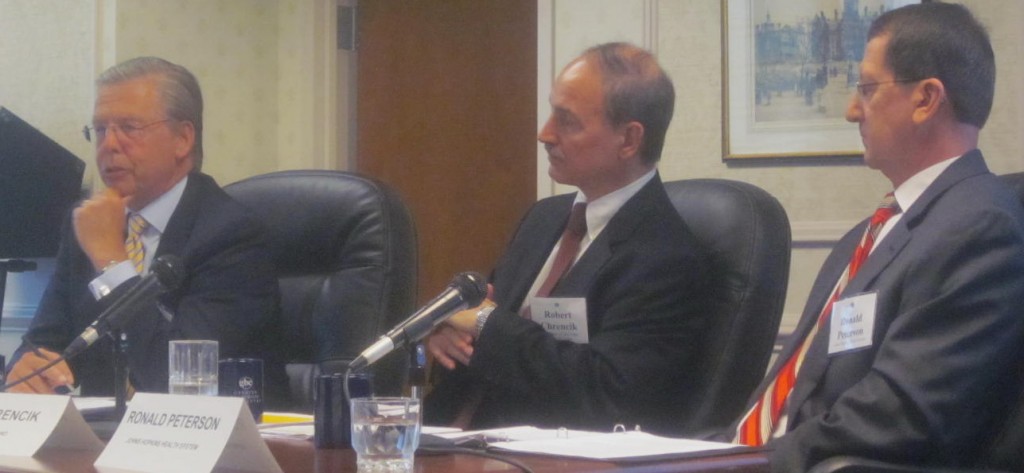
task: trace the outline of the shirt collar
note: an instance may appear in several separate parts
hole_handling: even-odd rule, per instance
[[[574,203],[584,202],[588,204],[586,209],[587,229],[588,236],[592,241],[598,236],[612,218],[625,203],[643,188],[656,174],[656,168],[653,168],[645,174],[624,187],[605,195],[591,202],[586,201],[585,195],[578,191]]]
[[[902,212],[910,208],[932,183],[954,162],[963,155],[947,159],[922,170],[908,179],[897,188],[894,192],[896,200],[899,205]]]
[[[149,227],[155,228],[162,235],[173,213],[180,201],[188,180],[188,176],[182,179],[170,189],[138,212],[146,221]]]

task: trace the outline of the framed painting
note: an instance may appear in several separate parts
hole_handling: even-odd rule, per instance
[[[859,63],[863,55],[867,32],[872,21],[885,11],[913,2],[904,0],[722,0],[723,82],[723,146],[725,159],[858,156],[864,152],[857,127],[845,121],[845,114],[859,77]]]

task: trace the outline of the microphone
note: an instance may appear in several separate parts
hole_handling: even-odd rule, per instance
[[[150,273],[144,276],[124,292],[122,296],[99,315],[94,322],[81,333],[63,352],[64,358],[71,358],[87,348],[100,338],[108,334],[113,330],[122,328],[126,322],[140,312],[150,307],[158,296],[167,291],[177,289],[184,278],[183,265],[179,257],[171,255],[164,255],[155,259],[152,264]]]
[[[474,272],[465,272],[457,275],[442,293],[417,311],[366,349],[350,363],[350,369],[354,371],[365,367],[398,348],[417,342],[429,334],[432,329],[459,311],[480,304],[487,296],[487,284],[483,276]]]

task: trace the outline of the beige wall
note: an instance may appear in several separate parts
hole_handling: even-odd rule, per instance
[[[197,75],[203,89],[206,109],[204,147],[207,158],[203,169],[223,183],[278,169],[336,167],[336,122],[332,105],[337,84],[333,40],[335,0],[0,0],[0,105],[8,107],[91,164],[93,148],[81,139],[80,127],[90,120],[93,100],[92,79],[105,68],[129,58],[142,55],[156,55],[184,65]],[[96,180],[91,166],[86,184]]]
[[[549,114],[546,100],[551,75],[584,48],[603,41],[626,40],[653,50],[675,83],[677,95],[676,114],[668,134],[665,152],[659,167],[665,180],[705,177],[727,178],[749,182],[764,188],[782,201],[793,226],[794,248],[790,283],[782,330],[794,327],[813,280],[832,243],[861,218],[866,217],[891,185],[882,175],[859,164],[808,161],[730,164],[722,161],[722,5],[720,0],[541,0],[540,12],[553,26],[539,33],[540,60],[552,65],[546,75],[539,78],[542,95],[538,103],[541,121]],[[982,135],[981,146],[993,172],[1002,173],[1024,170],[1024,134],[1021,127],[1024,110],[1024,92],[1021,88],[1024,66],[1020,52],[1024,47],[1024,3],[1017,0],[970,0],[965,2],[989,28],[997,58],[998,78],[995,104],[990,121]],[[542,196],[569,190],[545,180],[546,160],[542,152],[538,157]]]
[[[93,166],[93,147],[82,138],[81,127],[90,121],[94,97],[93,80],[99,72],[120,61],[140,55],[157,55],[186,66],[198,76],[205,99],[204,170],[224,184],[257,174],[281,169],[337,167],[334,103],[337,71],[334,47],[334,0],[0,0],[0,105],[8,108],[89,163],[84,184],[92,188],[99,182]],[[42,261],[39,272],[10,275],[4,309],[7,318],[0,341],[0,354],[8,353],[18,334],[5,329],[22,329],[32,315],[52,268],[52,261]]]
[[[90,120],[93,96],[91,79],[105,67],[135,55],[160,55],[188,66],[199,76],[206,97],[206,170],[223,184],[271,170],[302,168],[345,168],[351,143],[344,138],[353,128],[345,120],[345,99],[353,53],[336,54],[332,47],[335,17],[333,0],[0,0],[0,102],[91,164],[93,148],[81,138],[80,127]],[[661,169],[666,180],[700,177],[721,177],[747,181],[763,187],[781,200],[793,222],[795,246],[784,328],[794,325],[812,280],[832,241],[867,213],[889,185],[879,174],[857,165],[798,163],[736,166],[722,162],[721,0],[538,0],[538,121],[546,120],[551,79],[560,67],[587,46],[610,40],[627,40],[654,50],[677,85],[676,116],[671,127]],[[1021,88],[1024,66],[1020,52],[1024,47],[1024,3],[1017,0],[970,0],[966,2],[989,27],[998,60],[997,103],[981,140],[992,170],[1002,173],[1024,170],[1024,92]],[[40,291],[32,276],[12,275],[5,308],[8,314],[32,313]],[[546,158],[538,146],[538,196],[570,190],[553,184],[546,174]],[[95,180],[90,166],[86,182]]]

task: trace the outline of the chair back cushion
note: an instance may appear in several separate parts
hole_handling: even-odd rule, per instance
[[[763,377],[773,349],[783,309],[788,281],[791,241],[789,221],[783,208],[773,196],[752,184],[722,179],[691,179],[665,183],[665,188],[676,209],[711,257],[713,284],[716,302],[714,323],[708,336],[711,368],[704,370],[709,376],[702,383],[702,405],[692,418],[683,420],[690,431],[713,431],[725,429],[741,414],[751,394]]]
[[[281,357],[288,362],[291,395],[296,409],[310,409],[314,377],[320,372],[342,372],[350,361],[380,336],[411,313],[416,299],[416,238],[411,216],[398,195],[385,184],[370,178],[342,171],[304,170],[275,172],[249,178],[226,186],[225,190],[238,201],[254,210],[266,226],[280,280],[284,332],[280,338]],[[397,394],[403,386],[408,357],[395,353],[373,366],[377,394]]]
[[[1015,402],[1017,404],[1005,421],[1006,423],[1001,432],[994,438],[985,454],[982,462],[984,466],[996,467],[1012,471],[1024,471],[1024,388]],[[1024,172],[999,176],[1001,180],[1014,190],[1024,205]],[[1024,366],[1019,366],[1017,383],[1024,379]],[[1024,304],[1022,304],[1021,316],[1024,316]]]

